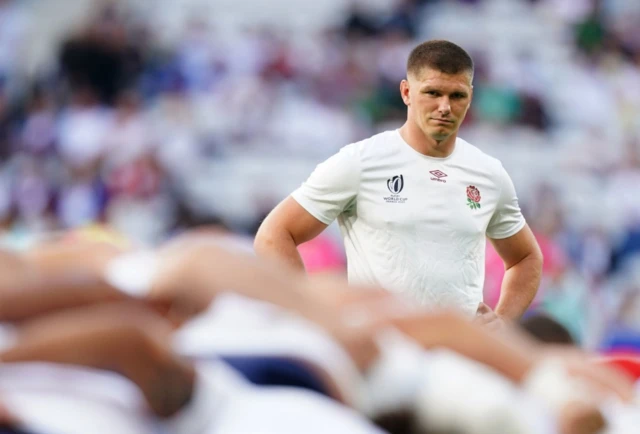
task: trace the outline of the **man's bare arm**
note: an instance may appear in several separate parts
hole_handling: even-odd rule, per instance
[[[269,259],[276,259],[284,262],[295,269],[304,270],[304,265],[298,251],[297,246],[317,236],[328,226],[315,218],[290,196],[284,200],[269,214],[260,227],[255,239],[254,247],[258,256]]]
[[[526,224],[516,235],[503,239],[491,239],[492,244],[504,262],[506,272],[503,280],[500,299],[495,311],[500,317],[510,320],[516,320],[522,316],[535,297],[539,286],[542,272],[543,256],[532,232]]]
[[[130,300],[130,297],[100,281],[86,280],[79,280],[75,278],[71,281],[62,279],[55,281],[33,283],[27,286],[6,291],[0,291],[0,322],[21,322],[38,316],[48,314],[60,310],[111,302]]]
[[[63,245],[51,244],[37,248],[24,254],[18,254],[6,251],[0,251],[0,270],[6,270],[0,277],[0,321],[17,322],[58,310],[106,302],[130,299],[126,295],[109,286],[102,278],[101,265],[120,253],[104,243],[84,243],[72,245]]]
[[[195,380],[194,368],[171,351],[170,346],[171,327],[163,319],[143,307],[119,303],[55,313],[29,322],[20,327],[16,346],[0,353],[0,362],[22,362],[37,361],[82,366],[115,372],[129,379],[137,385],[143,393],[151,409],[160,417],[168,417],[174,414],[190,401]]]
[[[218,294],[224,291],[234,292],[249,298],[268,302],[317,322],[325,321],[330,313],[328,306],[322,302],[321,294],[310,290],[308,277],[302,272],[279,261],[259,258],[241,251],[231,250],[220,245],[215,238],[200,237],[196,239],[187,239],[182,242],[174,242],[158,251],[158,273],[154,276],[151,291],[145,299],[173,306],[187,316],[197,314],[206,308]],[[346,282],[342,282],[341,290],[346,288]],[[336,281],[335,288],[340,284]]]

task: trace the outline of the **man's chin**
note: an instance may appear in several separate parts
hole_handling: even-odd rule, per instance
[[[441,142],[445,140],[451,136],[451,132],[445,132],[447,133],[441,132],[433,132],[428,135],[436,142]]]
[[[441,140],[448,137],[452,135],[455,130],[452,126],[446,125],[437,126],[433,125],[427,125],[423,130],[426,136],[432,137],[434,139]]]

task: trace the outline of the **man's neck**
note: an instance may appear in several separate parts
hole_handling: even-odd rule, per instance
[[[407,121],[399,130],[401,136],[407,144],[419,153],[429,157],[442,158],[446,158],[454,152],[457,136],[456,132],[442,141],[437,141],[431,137],[427,136],[418,128]]]

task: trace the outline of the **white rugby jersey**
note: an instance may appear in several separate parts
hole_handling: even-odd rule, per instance
[[[474,314],[482,297],[486,237],[501,239],[515,235],[525,224],[512,181],[498,160],[487,155],[474,146],[459,138],[451,155],[445,158],[435,158],[420,154],[404,141],[398,130],[381,133],[370,138],[347,146],[318,166],[305,183],[292,194],[293,198],[319,221],[330,225],[336,218],[342,231],[348,262],[348,273],[350,282],[376,284],[407,295],[422,305],[429,307],[454,307],[468,314]]]

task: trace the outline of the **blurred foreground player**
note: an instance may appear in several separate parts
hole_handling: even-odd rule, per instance
[[[447,363],[438,370],[434,368],[425,369],[422,355],[411,350],[414,370],[408,370],[405,359],[400,370],[396,365],[386,371],[391,377],[381,383],[374,379],[367,379],[365,388],[357,387],[358,379],[389,354],[395,359],[396,350],[381,351],[378,332],[392,326],[427,348],[446,347],[498,371],[511,383],[522,383],[527,372],[540,363],[541,347],[532,347],[525,341],[504,343],[483,335],[468,323],[452,318],[418,312],[413,309],[403,310],[404,303],[395,302],[393,295],[372,291],[351,293],[341,282],[307,280],[298,274],[221,246],[215,239],[201,236],[183,238],[155,252],[141,252],[123,256],[115,255],[105,268],[113,287],[123,286],[126,291],[133,291],[140,299],[166,303],[172,318],[186,318],[206,309],[222,293],[234,290],[248,296],[281,305],[319,325],[329,339],[334,340],[356,368],[351,381],[340,376],[333,378],[333,389],[342,391],[343,401],[373,417],[415,402],[418,390],[414,387],[402,388],[385,401],[390,385],[420,385],[421,371],[441,372],[453,363]],[[582,363],[572,363],[551,372],[570,368],[590,389],[614,391],[626,399],[630,398],[628,387],[602,375],[604,371],[593,372]],[[275,350],[264,345],[270,338],[279,345],[279,352],[284,352],[281,331],[298,326],[272,316],[262,326],[280,322],[284,327],[262,335],[263,342],[249,341],[245,353],[257,354]],[[575,391],[584,389],[571,384],[566,388],[558,409],[565,409],[567,399],[581,398]],[[308,362],[329,373],[335,373],[335,361],[319,363],[317,358],[310,357]],[[242,341],[242,328],[239,322],[225,330],[231,340]],[[447,402],[441,399],[450,387],[434,387],[436,400],[430,398],[427,402]],[[437,376],[453,381],[469,369],[462,369]],[[358,398],[363,395],[382,397],[381,401],[368,403]],[[209,329],[213,341],[221,336],[215,327]],[[298,341],[290,341],[288,349],[301,346]],[[515,399],[503,399],[501,405],[514,404]],[[466,391],[455,396],[460,399],[471,395]],[[553,383],[562,384],[565,377],[561,375]],[[587,393],[589,398],[609,393]],[[308,332],[306,341],[319,334]],[[306,357],[298,351],[292,354],[300,358]],[[439,407],[438,413],[445,414],[444,408]],[[406,373],[402,379],[394,375]],[[435,384],[432,377],[429,382]]]
[[[297,389],[264,389],[251,386],[223,364],[215,361],[193,364],[171,350],[170,334],[172,329],[169,323],[146,309],[124,305],[102,305],[40,318],[22,329],[20,337],[14,346],[0,354],[0,397],[20,426],[41,433],[92,434],[139,434],[165,432],[169,434],[197,434],[262,432],[266,433],[329,432],[375,433],[381,432],[355,412],[328,399]]]
[[[300,305],[293,309],[316,321],[340,343],[361,373],[370,371],[372,365],[381,358],[377,333],[390,325],[427,348],[445,347],[498,371],[511,382],[521,383],[524,379],[520,375],[547,358],[545,349],[517,335],[509,341],[497,341],[483,334],[470,324],[453,317],[429,314],[411,309],[390,294],[348,288],[336,281],[300,280],[297,274],[289,274],[288,281],[271,287],[274,278],[267,275],[287,276],[286,271],[272,265],[256,273],[259,268],[251,267],[252,273],[243,273],[242,283],[246,286],[239,292],[264,300],[279,300],[293,307],[293,300]],[[157,273],[151,273],[145,283],[135,290],[151,299],[183,299],[189,297],[198,304],[205,304],[233,287],[240,289],[239,281],[225,280],[225,275],[232,279],[234,269],[239,271],[257,259],[221,250],[217,245],[201,239],[168,247],[155,261]],[[305,359],[300,347],[309,347],[312,335],[303,338],[290,331],[304,329],[300,323],[290,323],[269,314],[263,324],[248,315],[240,317],[236,323],[219,322],[202,332],[213,344],[207,346],[219,355],[233,351],[260,356],[270,352]],[[556,364],[549,364],[556,377],[554,383],[560,396],[554,402],[559,411],[567,406],[565,400],[581,400],[582,382],[588,383],[587,389],[595,388],[588,396],[596,401],[583,403],[587,408],[612,393],[628,400],[632,394],[630,383],[606,370],[595,369],[579,354],[572,353],[569,358]],[[411,372],[407,363],[390,370],[397,374],[405,372],[409,378],[391,377],[376,394],[394,396],[399,399],[392,407],[405,404],[415,398],[415,387],[410,387],[398,395],[389,392],[394,384],[418,384],[422,368]],[[332,386],[339,390],[344,402],[362,410],[361,406],[385,409],[387,404],[363,404],[357,399],[358,393],[349,390],[352,382]],[[316,354],[308,362],[326,373],[335,373],[327,361]],[[124,256],[120,264],[135,267],[136,256]],[[367,324],[366,317],[374,322],[362,327],[355,327],[354,322],[363,321]],[[573,376],[579,379],[576,384],[560,385]],[[259,285],[249,290],[251,278],[261,281]],[[341,383],[345,375],[332,378],[335,383]],[[286,296],[282,295],[296,286],[300,289]],[[370,349],[372,340],[378,347],[377,352]],[[316,311],[307,316],[307,305]],[[549,354],[555,358],[561,359],[561,354]],[[175,266],[167,266],[170,257]],[[191,355],[199,355],[197,351],[189,351]],[[460,371],[451,378],[461,377]],[[288,291],[278,290],[280,285]],[[564,375],[566,368],[572,373]],[[118,272],[127,275],[123,268]],[[251,306],[241,306],[240,311]],[[253,323],[253,329],[245,323]],[[549,384],[541,389],[548,390]]]
[[[266,433],[331,432],[376,433],[380,431],[354,411],[320,396],[291,388],[256,388],[249,385],[218,361],[190,362],[171,350],[171,328],[169,323],[147,310],[120,304],[99,306],[45,316],[23,326],[19,339],[13,347],[0,353],[0,389],[5,406],[22,426],[39,432],[94,433],[152,433],[161,426],[169,434],[262,432]],[[426,433],[434,411],[442,412],[452,410],[441,402],[451,396],[446,387],[438,392],[438,400],[430,398],[439,387],[438,383],[429,384],[439,376],[454,373],[474,382],[483,377],[477,366],[449,356],[423,357],[418,347],[395,342],[370,366],[371,370],[360,387],[369,396],[375,396],[373,417],[378,418],[395,409],[408,409],[415,413],[411,432]],[[548,414],[538,406],[527,406],[516,390],[490,375],[479,384],[498,386],[503,400],[488,399],[492,405],[474,409],[476,417],[487,411],[495,420],[489,426],[507,429],[514,434],[552,433],[556,431],[540,431],[546,424],[536,422],[536,416],[544,421]],[[530,362],[511,351],[499,351],[503,373],[511,380],[529,381],[528,375],[538,375]],[[452,317],[443,316],[429,319],[462,331],[467,327],[477,330],[479,341],[500,350],[484,332]],[[459,416],[465,422],[463,434],[486,432],[486,417],[475,420]],[[417,324],[412,320],[404,323],[404,330],[424,330],[425,324]],[[588,405],[573,403],[592,419],[598,417]],[[393,360],[411,362],[403,374]],[[593,433],[578,421],[579,430],[564,433]],[[524,407],[509,408],[507,398]],[[458,401],[458,410],[470,403]],[[492,412],[498,409],[504,410],[500,417]],[[558,420],[563,421],[568,417],[561,414]],[[387,400],[389,392],[395,399]]]

